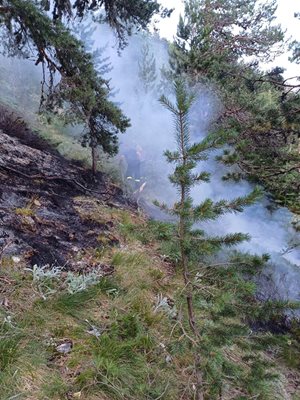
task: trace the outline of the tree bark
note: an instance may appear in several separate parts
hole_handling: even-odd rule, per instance
[[[97,171],[97,160],[96,147],[93,143],[91,146],[92,163],[92,173],[95,178]]]
[[[188,314],[189,325],[196,339],[196,342],[199,343],[200,335],[196,325],[193,303],[193,287],[190,279],[188,267],[188,259],[185,244],[187,233],[186,222],[187,224],[186,217],[181,213],[179,219],[179,239],[180,245],[181,265],[185,286]],[[203,400],[203,379],[201,369],[201,359],[199,353],[199,346],[192,345],[194,346],[194,368],[196,380],[195,400]],[[184,129],[182,112],[179,115],[180,120],[181,138],[182,167],[186,166],[187,160],[186,151],[184,141]],[[184,210],[186,199],[186,188],[183,181],[181,184],[181,195],[180,200],[181,212]]]

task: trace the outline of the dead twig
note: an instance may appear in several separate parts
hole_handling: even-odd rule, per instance
[[[1,261],[4,252],[6,248],[10,246],[13,242],[12,240],[8,240],[3,246],[1,250],[0,248],[0,259]]]
[[[161,395],[160,395],[156,398],[154,399],[157,400],[158,400],[162,398],[166,392],[169,386],[170,382],[168,381],[166,386],[164,390]]]
[[[8,285],[12,285],[15,281],[2,276],[0,276],[0,281],[1,281],[8,284]]]

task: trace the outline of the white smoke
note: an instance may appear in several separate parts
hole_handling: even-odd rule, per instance
[[[128,148],[133,148],[138,144],[143,150],[142,173],[146,177],[147,185],[143,193],[144,204],[152,216],[161,216],[152,204],[152,200],[156,199],[172,204],[176,198],[176,191],[168,181],[168,175],[171,171],[163,156],[164,149],[175,150],[172,116],[160,104],[158,100],[163,91],[170,96],[170,89],[161,76],[160,69],[168,66],[168,43],[156,37],[151,37],[141,34],[132,36],[127,47],[119,54],[115,37],[109,28],[103,25],[97,28],[94,35],[94,47],[106,48],[103,57],[108,57],[113,68],[106,77],[111,79],[110,84],[116,92],[112,100],[118,103],[124,112],[131,120],[132,125],[125,134],[120,137],[120,155],[124,154]],[[280,208],[270,211],[270,203],[266,196],[264,200],[246,209],[244,213],[224,215],[215,222],[205,224],[204,228],[211,234],[222,234],[236,232],[250,233],[252,240],[239,245],[239,249],[255,254],[267,253],[271,255],[271,262],[266,272],[271,272],[273,283],[281,297],[300,301],[300,250],[295,248],[297,237],[291,223],[293,216],[286,208]],[[248,194],[253,186],[245,181],[237,183],[221,180],[222,176],[226,173],[225,167],[215,161],[213,154],[210,160],[202,163],[199,167],[212,173],[211,182],[200,185],[193,189],[192,195],[196,204],[209,197],[214,200],[229,199]],[[192,110],[191,129],[193,140],[200,140],[207,134],[210,124],[219,113],[221,106],[213,90],[206,87],[200,87],[198,98]],[[146,43],[150,51],[155,56],[157,77],[154,90],[145,91],[139,76],[139,62],[141,62],[141,49]],[[23,70],[22,81],[26,82],[28,71]],[[2,67],[5,59],[0,59]],[[32,78],[32,68],[28,69]]]
[[[144,193],[148,211],[154,216],[160,215],[154,208],[150,207],[151,201],[157,198],[170,204],[176,200],[176,191],[168,181],[167,176],[171,171],[163,156],[164,150],[175,148],[172,117],[160,104],[158,100],[160,93],[160,79],[159,68],[168,65],[168,50],[166,42],[155,38],[151,40],[140,35],[131,37],[129,45],[119,57],[116,48],[108,45],[107,52],[114,68],[110,74],[112,85],[119,89],[115,99],[120,103],[125,113],[130,117],[132,126],[121,139],[121,153],[128,143],[133,146],[137,143],[142,147],[146,156],[145,169],[149,174],[148,189]],[[272,283],[281,297],[293,300],[300,300],[300,253],[297,241],[296,233],[291,224],[293,216],[286,208],[281,207],[274,209],[266,196],[262,201],[248,208],[242,213],[224,215],[215,222],[206,223],[204,227],[209,233],[218,235],[237,232],[247,233],[251,235],[251,240],[240,245],[237,249],[260,255],[267,253],[272,257],[266,272],[272,274]],[[230,181],[223,181],[221,177],[227,173],[224,166],[216,162],[213,154],[211,159],[201,164],[199,169],[208,171],[212,173],[211,182],[200,185],[191,190],[195,205],[208,197],[216,201],[222,199],[230,199],[248,194],[253,188],[250,183],[243,181],[237,183]],[[207,133],[210,125],[220,110],[221,106],[213,90],[203,86],[199,91],[198,99],[193,107],[191,115],[191,131],[193,140],[201,140]],[[141,49],[146,40],[151,50],[155,56],[158,76],[156,84],[157,90],[146,93],[142,89],[143,83],[139,79],[138,72]],[[112,35],[108,29],[100,28],[96,37],[112,39]],[[164,87],[167,92],[170,88]]]

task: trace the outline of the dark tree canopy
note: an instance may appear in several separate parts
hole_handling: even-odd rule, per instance
[[[82,18],[88,11],[100,11],[100,20],[107,22],[116,32],[121,46],[126,45],[126,34],[130,34],[133,27],[136,29],[145,29],[150,21],[153,15],[161,10],[164,15],[168,14],[169,10],[163,10],[156,0],[129,0],[76,0],[72,6],[71,0],[55,0],[51,2],[50,0],[42,0],[38,2],[45,11],[52,11],[53,20],[62,20],[63,17],[71,18],[73,15]]]
[[[43,71],[43,78],[41,104],[43,110],[55,111],[65,109],[70,122],[77,122],[84,124],[87,142],[92,148],[100,144],[104,151],[111,155],[117,152],[117,133],[124,132],[129,125],[129,121],[118,107],[109,99],[110,89],[108,82],[101,76],[94,65],[93,56],[87,52],[82,42],[74,37],[68,27],[67,21],[76,17],[79,24],[83,16],[89,11],[94,11],[98,19],[109,23],[117,34],[121,48],[126,44],[126,34],[130,34],[132,29],[141,29],[146,27],[154,13],[158,12],[160,7],[157,1],[135,0],[128,1],[122,0],[104,0],[98,1],[76,0],[73,5],[70,0],[30,0],[0,0],[0,28],[2,51],[7,54],[12,56],[16,55],[35,59],[36,65],[42,65]]]

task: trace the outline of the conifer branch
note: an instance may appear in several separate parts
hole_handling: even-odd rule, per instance
[[[177,116],[178,111],[177,113],[176,107],[166,96],[162,95],[159,100],[162,105],[166,108],[172,113],[176,116]]]

